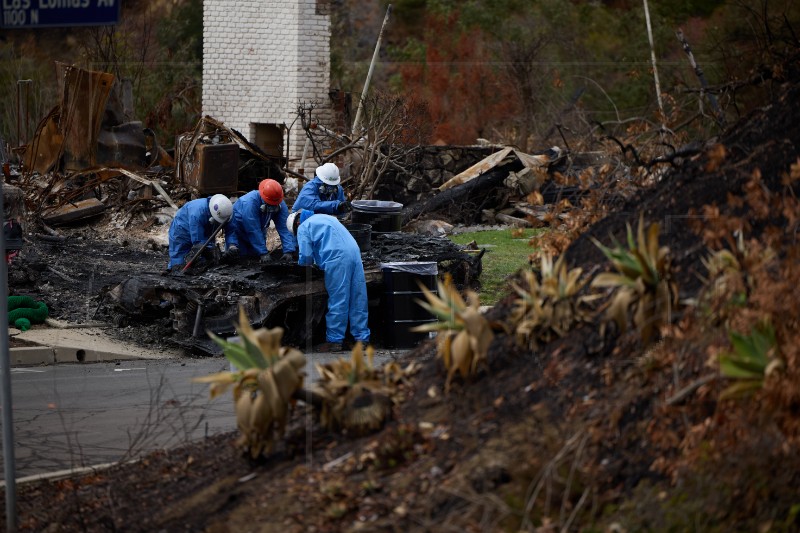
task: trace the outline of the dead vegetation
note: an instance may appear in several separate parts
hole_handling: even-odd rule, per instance
[[[297,114],[307,139],[303,157],[317,165],[330,161],[340,162],[345,186],[352,199],[371,199],[389,169],[407,178],[417,179],[407,164],[429,136],[430,125],[426,121],[426,110],[424,104],[392,94],[377,91],[362,98],[363,117],[358,132],[349,133],[349,124],[341,125],[334,130],[324,126],[326,116],[319,117],[315,104],[303,104],[298,107]],[[347,120],[346,115],[337,120]],[[306,165],[301,162],[301,168]]]
[[[463,297],[445,286],[427,303],[445,318],[440,346],[428,342],[410,355],[419,371],[401,379],[400,395],[393,396],[389,368],[380,377],[360,352],[328,368],[325,392],[337,407],[319,425],[301,409],[290,415],[285,439],[265,461],[246,464],[223,440],[177,450],[89,477],[27,485],[19,493],[23,527],[38,531],[58,522],[64,531],[122,528],[132,531],[246,529],[315,530],[565,530],[732,529],[790,531],[798,529],[800,365],[800,252],[797,241],[800,183],[800,74],[796,60],[775,68],[774,97],[712,142],[668,157],[657,153],[642,167],[647,147],[622,150],[628,160],[583,170],[573,183],[587,192],[577,202],[546,204],[554,230],[537,239],[539,268],[518,278],[517,290],[483,316],[476,313],[477,298]],[[328,429],[346,427],[349,414],[360,424],[352,435],[383,428],[357,440]],[[377,417],[352,411],[366,395]],[[391,419],[379,423],[377,415],[391,411]],[[593,290],[615,286],[610,293]]]

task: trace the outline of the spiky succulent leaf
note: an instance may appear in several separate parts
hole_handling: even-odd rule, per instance
[[[606,272],[596,275],[590,285],[595,288],[614,288],[624,286],[632,288],[636,287],[636,278],[631,278],[621,274]]]
[[[210,390],[210,398],[212,399],[224,393],[233,385],[239,381],[237,373],[228,372],[226,371],[205,376],[197,377],[192,379],[192,382],[201,383],[207,383],[211,385]]]
[[[719,357],[720,371],[724,377],[739,380],[724,390],[721,398],[736,398],[750,394],[763,386],[765,377],[782,368],[784,363],[775,353],[777,349],[775,334],[774,330],[768,322],[762,322],[751,328],[750,335],[744,335],[733,331],[729,333],[729,339],[733,348],[733,352],[723,352]]]
[[[630,225],[627,226],[628,250],[618,246],[612,249],[604,246],[595,240],[595,243],[611,262],[617,273],[603,273],[595,277],[590,286],[596,288],[608,288],[617,289],[606,312],[606,319],[615,321],[621,330],[625,329],[628,319],[628,313],[633,310],[633,322],[640,334],[642,341],[646,344],[656,337],[661,325],[670,321],[673,303],[677,303],[677,289],[670,279],[669,248],[658,246],[659,225],[654,223],[645,229],[643,216],[640,216],[635,238]]]
[[[457,333],[451,344],[451,355],[452,365],[449,370],[448,379],[448,384],[453,374],[457,369],[463,378],[469,375],[472,364],[473,355],[469,335],[466,331],[462,330]]]
[[[250,367],[265,368],[269,367],[269,359],[272,354],[270,349],[262,348],[258,337],[251,326],[244,307],[240,305],[239,310],[239,322],[236,326],[237,332],[247,352],[254,364]]]
[[[720,395],[720,399],[737,399],[749,396],[761,389],[763,385],[763,380],[759,379],[754,380],[752,379],[748,379],[739,381],[730,385],[723,390]]]
[[[227,360],[237,368],[243,370],[251,368],[265,368],[266,363],[263,357],[259,357],[250,352],[244,344],[237,342],[231,342],[219,337],[212,332],[208,331],[207,333],[211,339],[219,345],[223,349],[223,353]]]
[[[719,359],[721,372],[725,377],[734,378],[752,379],[759,378],[763,378],[766,365],[753,360],[748,360],[740,358],[734,355],[726,354],[721,354]]]
[[[379,428],[391,414],[390,405],[395,386],[406,374],[396,363],[388,370],[378,371],[373,367],[374,357],[374,349],[370,346],[364,348],[363,343],[357,343],[352,352],[349,361],[342,358],[324,365],[316,364],[321,379],[315,383],[313,389],[323,401],[320,413],[320,422],[326,427],[333,430],[344,429],[353,434],[358,435]],[[392,377],[387,376],[391,371]]]

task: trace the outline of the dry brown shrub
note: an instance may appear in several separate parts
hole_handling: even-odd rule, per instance
[[[715,144],[707,151],[708,160],[704,170],[709,173],[714,172],[719,168],[724,161],[727,155],[727,152],[725,146],[721,144]]]
[[[697,234],[701,236],[704,242],[709,248],[718,249],[722,247],[724,243],[729,243],[732,235],[742,232],[746,233],[750,231],[750,225],[745,219],[727,214],[722,212],[716,204],[705,204],[701,209],[699,214],[692,208],[689,212],[690,217],[688,223],[691,229]]]
[[[763,182],[761,173],[759,169],[755,169],[752,174],[750,180],[744,185],[745,196],[747,203],[752,210],[757,220],[764,220],[769,218],[771,212],[770,205],[770,198],[771,194],[769,190]]]

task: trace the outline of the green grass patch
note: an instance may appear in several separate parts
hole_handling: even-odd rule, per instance
[[[482,305],[494,305],[511,291],[508,281],[509,277],[523,267],[529,267],[528,257],[535,249],[529,245],[530,238],[548,230],[542,229],[526,229],[521,232],[510,229],[471,232],[451,235],[449,239],[458,244],[466,244],[474,240],[479,247],[487,250],[482,259],[482,266],[480,299]]]

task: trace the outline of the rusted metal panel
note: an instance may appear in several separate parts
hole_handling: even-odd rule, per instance
[[[176,158],[178,162],[178,176],[184,184],[195,189],[201,194],[228,194],[237,190],[238,186],[239,160],[239,145],[233,142],[229,130],[215,123],[208,123],[207,119],[200,121],[192,134],[183,134],[178,136],[176,140]]]
[[[123,114],[114,109],[114,104],[109,98],[115,79],[111,73],[88,71],[59,63],[61,84],[61,103],[40,124],[33,139],[25,151],[24,163],[27,170],[44,174],[52,170],[61,172],[78,171],[98,165],[119,166],[135,169],[145,168],[148,164],[148,142],[141,122],[118,123],[118,119]],[[158,148],[151,131],[150,147]]]
[[[60,120],[59,125],[64,138],[63,156],[64,170],[79,170],[96,164],[97,143],[107,101],[115,78],[113,74],[80,69],[75,67],[65,67],[64,72],[64,82],[62,94]]]
[[[56,164],[60,156],[64,138],[59,129],[59,110],[57,106],[41,121],[32,140],[27,146],[23,159],[23,163],[26,169],[44,174],[50,171]]]
[[[190,170],[184,176],[184,183],[196,189],[201,194],[231,193],[237,190],[239,162],[239,146],[234,143],[226,143],[222,144],[196,144],[194,154],[195,163]]]

